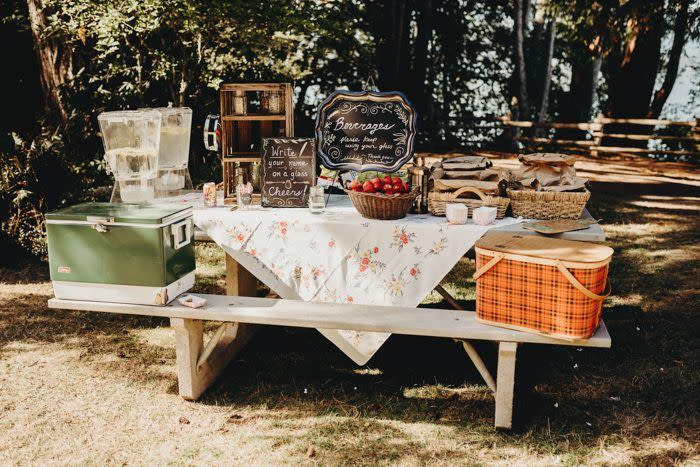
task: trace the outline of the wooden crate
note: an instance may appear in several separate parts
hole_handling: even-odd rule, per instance
[[[291,83],[247,83],[245,84],[223,84],[220,89],[221,141],[223,172],[224,198],[226,205],[235,202],[235,175],[237,165],[251,172],[252,165],[259,164],[261,158],[260,147],[262,138],[271,137],[294,137],[294,107]]]

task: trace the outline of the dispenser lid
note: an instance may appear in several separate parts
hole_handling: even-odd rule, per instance
[[[188,107],[159,107],[151,109],[160,113],[162,118],[167,118],[165,117],[176,115],[174,116],[183,115],[192,115],[192,110]]]
[[[160,115],[152,109],[140,109],[138,110],[129,110],[109,111],[101,112],[98,116],[98,121],[103,122],[112,122],[110,123],[119,122],[135,121],[146,120],[157,120]]]

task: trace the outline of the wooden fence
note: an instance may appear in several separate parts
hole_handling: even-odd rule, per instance
[[[538,151],[564,151],[604,157],[611,154],[625,156],[648,155],[659,159],[668,158],[700,162],[700,119],[688,121],[678,121],[654,119],[616,119],[599,116],[592,122],[573,123],[517,121],[504,117],[496,119],[504,129],[500,145],[510,145],[511,149]]]

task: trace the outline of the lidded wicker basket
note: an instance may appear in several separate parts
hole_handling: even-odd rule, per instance
[[[508,190],[508,196],[510,200],[514,217],[519,217],[544,220],[553,219],[578,219],[580,218],[591,195],[590,191],[587,190],[579,192],[551,192],[528,190]]]
[[[510,202],[509,198],[491,195],[487,195],[482,191],[475,187],[467,186],[458,189],[453,192],[449,192],[433,191],[428,194],[429,202],[428,206],[431,213],[436,216],[445,216],[446,212],[446,205],[449,203],[461,203],[469,208],[468,214],[470,218],[474,209],[484,206],[497,208],[497,219],[503,219]],[[463,193],[473,193],[477,195],[479,199],[467,198],[459,198]]]
[[[542,334],[564,339],[586,339],[592,336],[599,326],[603,301],[610,293],[610,286],[607,279],[608,269],[613,249],[603,245],[503,232],[493,232],[482,237],[476,244],[476,306],[477,320],[491,325]]]
[[[419,193],[418,187],[406,193],[400,194],[388,195],[380,193],[368,193],[345,190],[354,206],[363,217],[372,219],[385,220],[391,220],[404,218],[408,212]]]

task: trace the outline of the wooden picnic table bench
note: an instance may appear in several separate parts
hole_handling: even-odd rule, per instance
[[[474,312],[454,310],[386,306],[377,314],[376,306],[313,302],[269,298],[217,295],[199,295],[207,299],[207,305],[199,310],[183,306],[176,301],[166,306],[156,306],[50,299],[49,308],[168,317],[175,332],[179,394],[186,399],[195,400],[204,392],[250,338],[253,329],[245,325],[250,324],[381,332],[409,335],[452,338],[465,342],[470,339],[498,342],[498,361],[495,381],[477,354],[477,368],[495,394],[495,427],[511,429],[517,346],[521,343],[563,345],[583,347],[610,347],[611,340],[603,321],[593,337],[587,340],[563,340],[481,324],[476,321]],[[217,321],[223,323],[204,345],[204,321]],[[464,345],[467,352],[472,347]]]

